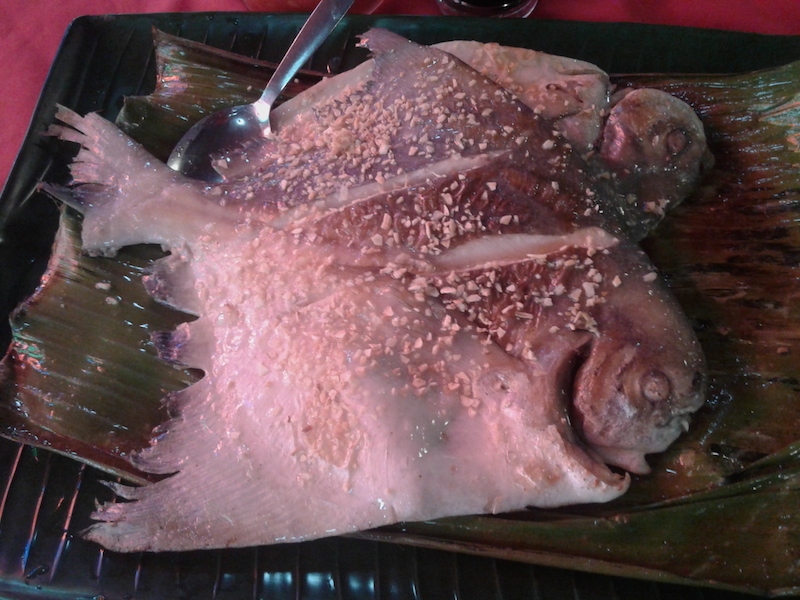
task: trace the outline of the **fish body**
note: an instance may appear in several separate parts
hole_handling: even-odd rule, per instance
[[[198,318],[155,338],[163,359],[204,371],[202,380],[167,399],[173,418],[156,430],[151,447],[131,458],[137,469],[167,477],[142,487],[111,485],[125,501],[100,507],[86,536],[114,550],[163,550],[239,546],[316,538],[406,520],[610,500],[625,492],[630,478],[613,473],[604,463],[646,473],[645,454],[665,449],[679,434],[704,397],[704,360],[695,336],[645,255],[627,237],[633,204],[616,189],[607,165],[576,148],[548,118],[452,55],[376,29],[366,36],[375,59],[356,72],[328,81],[276,111],[276,136],[219,160],[222,184],[207,185],[172,172],[95,114],[82,117],[61,108],[53,133],[83,146],[71,168],[77,187],[51,191],[84,213],[83,246],[89,252],[110,255],[129,243],[161,243],[171,254],[157,262],[144,284],[153,296]]]

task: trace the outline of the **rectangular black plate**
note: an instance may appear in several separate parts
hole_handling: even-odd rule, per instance
[[[339,538],[302,544],[232,551],[153,555],[121,555],[105,552],[79,539],[100,486],[96,472],[69,459],[0,440],[0,597],[19,598],[371,598],[568,598],[691,597],[697,599],[746,598],[737,594],[633,581],[353,539]],[[304,16],[244,14],[180,14],[86,17],[76,20],[68,31],[47,80],[29,132],[0,200],[0,348],[8,345],[7,313],[36,285],[46,263],[58,216],[53,202],[36,191],[40,180],[64,180],[69,154],[40,135],[52,121],[57,102],[80,112],[99,111],[110,120],[116,117],[125,96],[150,93],[155,81],[151,27],[229,50],[277,62],[303,22]],[[365,59],[364,51],[354,48],[355,37],[372,26],[386,27],[423,44],[461,38],[527,47],[590,61],[612,73],[669,72],[675,73],[744,72],[800,60],[800,37],[772,36],[644,25],[442,18],[348,17],[311,61],[311,68],[342,70]]]

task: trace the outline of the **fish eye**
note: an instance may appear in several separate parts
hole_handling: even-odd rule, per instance
[[[689,142],[686,132],[680,129],[674,129],[668,133],[665,140],[667,150],[672,156],[676,156],[685,149]]]
[[[668,399],[671,393],[671,384],[669,379],[666,374],[659,370],[652,370],[645,373],[640,380],[640,388],[645,398],[649,401],[654,403],[658,402],[662,402]]]

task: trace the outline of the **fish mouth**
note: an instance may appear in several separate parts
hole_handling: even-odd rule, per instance
[[[705,377],[701,369],[697,370],[691,385],[681,396],[664,398],[658,403],[662,407],[653,410],[651,405],[634,400],[628,394],[638,394],[623,384],[623,375],[630,361],[623,361],[615,366],[619,385],[598,396],[598,390],[593,390],[588,377],[597,375],[588,371],[600,367],[592,358],[594,344],[590,342],[577,347],[561,373],[562,389],[571,391],[571,397],[567,397],[570,426],[578,442],[597,460],[609,466],[618,467],[635,474],[646,474],[651,471],[645,459],[646,455],[663,452],[689,429],[692,415],[705,403]]]
[[[642,444],[638,446],[592,444],[585,439],[579,430],[576,430],[582,441],[586,446],[588,451],[593,454],[601,461],[611,466],[621,468],[631,473],[644,476],[652,471],[646,460],[646,455],[662,453],[668,448],[682,435],[689,431],[693,409],[688,408],[672,414],[666,419],[659,423],[654,423],[648,435],[642,437]]]

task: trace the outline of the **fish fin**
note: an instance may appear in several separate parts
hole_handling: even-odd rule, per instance
[[[207,200],[203,194],[203,185],[172,170],[111,123],[96,113],[90,113],[83,117],[63,106],[59,106],[55,117],[63,124],[51,126],[47,133],[63,140],[80,144],[80,149],[70,167],[73,180],[68,195],[61,189],[49,187],[42,188],[84,214],[82,237],[84,250],[94,254],[113,255],[120,247],[141,243],[155,243],[172,248],[188,237],[195,237],[210,222],[225,224],[236,218],[217,204]]]
[[[99,192],[106,187],[119,189],[121,185],[129,181],[132,173],[149,165],[155,159],[114,125],[96,113],[90,113],[83,117],[65,106],[58,105],[55,117],[62,125],[52,124],[45,134],[57,137],[61,140],[79,144],[81,148],[70,167],[74,188],[73,193],[77,199],[76,207],[83,212],[96,206],[110,196]]]
[[[151,265],[149,274],[143,277],[143,285],[150,296],[161,303],[192,315],[199,316],[200,302],[194,286],[196,280],[190,264],[184,257],[178,254],[171,254],[157,260]]]
[[[188,340],[188,332],[184,327],[180,326],[174,331],[156,331],[151,333],[151,340],[155,346],[158,354],[159,359],[163,360],[172,364],[186,366],[185,362],[182,358],[182,348]]]
[[[114,494],[120,498],[127,500],[133,500],[137,499],[137,490],[141,489],[141,488],[109,481],[101,481],[102,484],[111,489]]]
[[[139,548],[144,549],[148,547],[150,534],[148,530],[138,525],[135,520],[131,522],[126,521],[126,511],[137,502],[109,502],[98,506],[91,515],[92,519],[99,522],[85,529],[81,533],[85,539],[98,543],[108,548],[113,548],[123,551]]]
[[[124,549],[144,546],[147,542],[147,532],[136,526],[122,522],[115,521],[111,523],[105,522],[93,525],[83,531],[83,535],[87,540],[95,542],[107,547]],[[112,517],[106,513],[96,513],[92,516],[98,520],[113,521]]]
[[[189,323],[180,324],[174,331],[156,331],[151,334],[151,339],[157,350],[159,358],[174,365],[206,370],[211,367],[207,357],[213,353],[214,337],[206,319],[200,319]]]
[[[379,55],[397,51],[412,46],[421,48],[419,45],[398,34],[383,28],[377,27],[369,30],[360,37],[360,43],[368,48],[374,55]]]
[[[470,71],[474,71],[475,75],[483,79],[484,77],[457,58],[442,50],[428,46],[417,44],[397,34],[381,28],[374,28],[365,33],[362,37],[362,43],[373,53],[374,67],[372,74],[372,80],[390,82],[399,81],[411,75],[412,79],[416,79],[417,74],[408,70],[440,61],[445,57],[451,60],[461,63],[464,68]]]
[[[81,213],[84,213],[84,203],[81,197],[74,194],[71,189],[65,186],[54,185],[43,182],[39,184],[38,189],[44,192],[56,200],[71,208],[72,208]]]
[[[187,440],[193,437],[193,427],[203,422],[204,401],[208,396],[208,379],[204,378],[188,387],[171,393],[165,397],[164,403],[172,418],[154,428],[151,446],[129,456],[129,462],[139,470],[152,474],[171,474],[180,471],[191,457],[186,455],[185,448]]]

